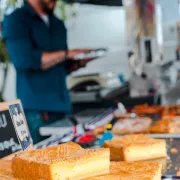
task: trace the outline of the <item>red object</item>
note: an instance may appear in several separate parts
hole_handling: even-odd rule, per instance
[[[134,108],[130,107],[128,109],[127,107],[127,112],[130,113],[131,113],[133,109]]]
[[[77,129],[75,125],[73,128],[73,133],[75,137],[77,133]]]
[[[93,141],[94,139],[95,141],[95,137],[90,135],[86,135],[79,137],[78,142],[81,143],[88,143]]]

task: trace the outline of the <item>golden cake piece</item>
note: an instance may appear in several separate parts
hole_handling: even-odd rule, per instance
[[[35,180],[33,179],[23,179],[15,178],[11,176],[7,176],[3,175],[0,174],[0,180]],[[38,180],[42,180],[44,179],[40,179]]]
[[[14,178],[12,172],[11,165],[12,167],[12,161],[8,160],[0,160],[0,180],[34,180],[32,179],[24,179]]]
[[[114,128],[113,126],[112,132],[115,134],[128,134],[139,133],[143,133],[148,132],[148,131],[150,128],[152,123],[152,119],[144,117],[141,118],[139,117],[137,118],[132,118],[126,119],[122,119],[115,123]]]
[[[161,164],[162,168],[162,174],[165,174],[167,170],[167,167],[168,163],[167,165],[168,161],[167,157],[163,157],[163,158],[154,159],[142,161],[143,162],[150,162],[157,163]]]
[[[5,176],[0,174],[0,179],[3,180],[17,180],[12,177]]]
[[[13,178],[12,173],[11,166],[12,162],[10,161],[4,160],[0,160],[0,180],[17,180]]]
[[[164,157],[167,157],[166,144],[165,140],[158,139],[154,139],[144,135],[138,134],[140,135],[130,135],[117,138],[114,138],[114,139],[110,141],[106,141],[104,145],[105,148],[110,148],[110,152],[111,160],[114,161],[138,161],[152,159]]]
[[[172,116],[176,116],[180,115],[180,106],[178,105],[165,105],[167,106],[163,106],[162,116],[163,115],[167,115],[170,116],[168,115]]]
[[[180,133],[180,117],[178,116],[164,116],[162,120],[157,121],[153,127],[152,127],[150,131],[153,133]]]
[[[133,109],[133,113],[134,112],[138,115],[144,115],[144,114],[148,115],[157,114],[161,114],[163,108],[161,107],[163,106],[150,106],[146,104],[142,105],[138,105]]]
[[[14,178],[12,172],[11,165],[12,167],[12,161],[8,160],[0,160],[0,180],[34,180],[32,179],[24,179]],[[40,179],[38,180],[42,180],[44,179]]]
[[[12,173],[11,166],[12,162],[7,160],[0,160],[0,175],[12,175]]]
[[[12,172],[11,165],[12,167],[12,162],[11,160],[7,160],[1,159],[0,162],[0,180],[3,179],[10,179],[14,178],[12,176]],[[69,152],[73,152],[78,150],[83,149],[82,147],[75,143],[71,142],[61,145],[60,151],[61,149],[60,153],[65,154],[63,153],[67,153],[67,148]],[[49,147],[45,149],[42,149],[41,152],[42,154],[42,151],[46,151],[46,153],[48,153],[52,151],[52,150],[58,148],[56,147]],[[38,153],[39,153],[39,150],[35,151]],[[28,152],[31,153],[33,152]]]
[[[73,148],[71,146],[71,151],[67,146],[68,142],[67,144],[63,144],[59,146],[35,151],[30,151],[25,153],[21,153],[14,158],[12,162],[12,169],[14,177],[21,178],[27,178],[35,180],[39,179],[52,180],[72,180],[76,179],[77,180],[103,174],[105,173],[109,173],[110,159],[109,157],[110,155],[109,149],[91,149]]]
[[[14,178],[11,176],[0,175],[0,180],[24,180],[26,179],[22,179]],[[27,179],[25,180],[29,180],[31,179]]]
[[[105,175],[95,177],[86,179],[87,180],[161,180],[161,168],[162,170],[161,164],[149,162],[111,162],[110,169],[110,173]]]

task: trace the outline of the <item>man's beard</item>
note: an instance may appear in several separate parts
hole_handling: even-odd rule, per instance
[[[49,8],[47,3],[43,0],[40,0],[40,4],[42,9],[44,12],[45,13],[49,15],[52,15],[54,10],[54,8]],[[51,0],[54,1],[56,0]]]

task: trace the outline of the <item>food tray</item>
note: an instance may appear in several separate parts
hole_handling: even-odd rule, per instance
[[[180,139],[173,139],[169,138],[171,139],[166,139],[168,152],[168,156],[166,170],[165,170],[163,175],[171,175],[175,176],[177,173],[178,172],[180,171]],[[175,154],[171,153],[172,147],[173,149],[175,148],[178,152]]]
[[[180,180],[180,177],[176,176],[164,176],[163,175],[162,180]]]
[[[152,134],[146,134],[149,136],[153,138],[157,138],[170,139],[168,138],[179,139],[180,141],[180,133],[178,134],[167,133],[166,135],[166,133],[162,133],[158,134],[159,133],[154,133]]]

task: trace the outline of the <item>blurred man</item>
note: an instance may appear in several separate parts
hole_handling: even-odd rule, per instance
[[[71,59],[78,53],[87,51],[89,50],[68,50],[67,41],[67,31],[62,21],[58,19],[53,15],[53,11],[56,4],[56,0],[28,0],[22,8],[16,10],[10,15],[5,18],[3,25],[3,35],[8,51],[10,58],[16,69],[17,73],[17,95],[22,101],[30,131],[34,142],[35,143],[39,142],[41,138],[39,134],[39,127],[62,118],[70,112],[71,106],[67,88],[66,87],[66,60]],[[78,68],[76,64],[70,69],[72,70]]]

